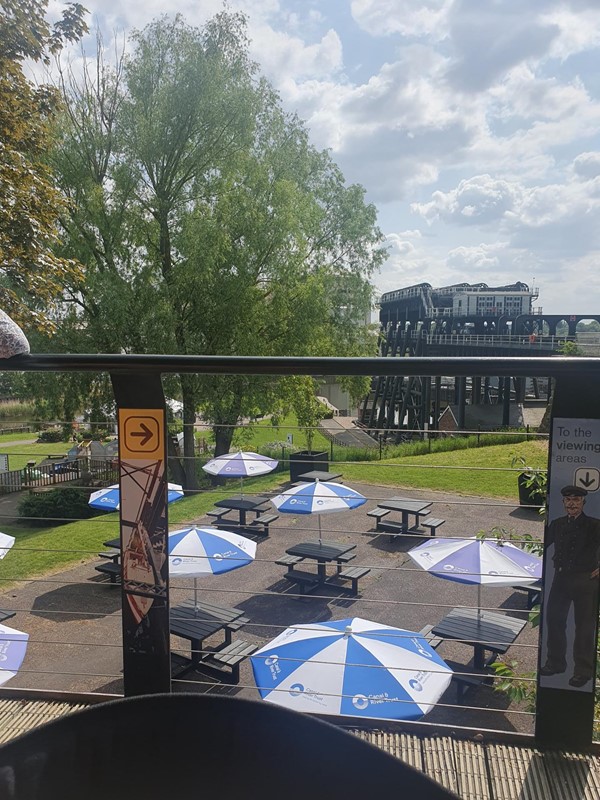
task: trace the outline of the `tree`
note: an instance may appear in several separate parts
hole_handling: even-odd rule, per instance
[[[63,80],[67,113],[61,121],[60,142],[54,161],[64,191],[71,199],[63,254],[85,263],[85,284],[69,291],[56,343],[77,340],[92,349],[177,353],[277,355],[376,354],[372,332],[363,323],[371,309],[372,291],[368,278],[383,260],[374,206],[365,203],[363,187],[348,186],[329,154],[313,148],[303,122],[282,110],[279,98],[249,59],[244,15],[223,12],[201,29],[188,27],[181,18],[161,18],[133,36],[135,47],[128,60],[107,68],[99,56],[82,81]],[[251,376],[181,376],[173,393],[184,401],[184,455],[193,456],[193,425],[198,409],[214,426],[217,454],[230,449],[233,428],[240,419],[279,410],[287,391],[283,378]],[[194,486],[193,459],[186,459],[177,478]]]
[[[47,0],[2,0],[0,8],[0,276],[0,296],[3,308],[27,329],[33,321],[42,328],[51,327],[48,305],[59,296],[65,283],[75,281],[81,276],[76,262],[57,257],[53,251],[58,235],[57,218],[65,206],[64,199],[54,184],[45,157],[51,142],[51,123],[60,103],[59,92],[48,86],[37,87],[24,76],[23,65],[26,60],[45,63],[62,49],[65,42],[77,40],[87,29],[83,19],[86,10],[78,3],[68,4],[60,20],[51,27],[46,21]]]

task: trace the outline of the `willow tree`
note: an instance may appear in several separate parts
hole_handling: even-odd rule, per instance
[[[83,81],[70,80],[64,84],[68,112],[61,127],[61,146],[56,159],[65,190],[73,200],[70,216],[65,219],[67,254],[77,256],[86,266],[85,286],[71,292],[71,318],[64,317],[71,334],[106,349],[188,354],[249,355],[356,355],[375,352],[365,321],[372,305],[369,277],[383,259],[374,206],[365,203],[363,187],[349,186],[328,153],[315,149],[301,120],[284,112],[278,97],[249,58],[245,17],[223,12],[201,29],[187,26],[181,18],[161,18],[133,36],[134,48],[129,58],[107,69],[101,58]],[[280,409],[287,395],[285,379],[253,376],[179,376],[179,389],[184,405],[185,455],[193,455],[193,424],[198,409],[214,426],[217,454],[229,450],[233,428],[241,418]],[[194,484],[193,461],[188,460],[186,485]]]

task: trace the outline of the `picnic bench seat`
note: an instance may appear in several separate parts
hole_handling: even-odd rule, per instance
[[[121,573],[121,565],[114,562],[107,561],[106,563],[102,563],[95,566],[95,570],[101,573],[109,575],[111,583],[115,584],[120,581]]]
[[[539,605],[541,601],[542,585],[541,579],[531,584],[513,584],[511,588],[521,591],[526,592],[527,596],[527,607],[530,611],[535,605]]]
[[[390,510],[381,508],[377,507],[367,512],[367,516],[374,517],[376,520],[376,524],[375,529],[380,531],[380,525],[381,519],[390,513]]]
[[[225,515],[229,513],[229,509],[222,508],[224,509],[215,509],[207,512],[207,516],[219,520]]]
[[[358,581],[363,577],[370,573],[371,569],[360,567],[350,567],[339,572],[339,578],[343,579],[347,579],[351,581],[351,591],[353,595],[358,595]]]
[[[433,625],[429,624],[423,627],[420,632],[419,630],[419,635],[423,637],[432,648],[435,649],[442,643],[443,639],[432,634]]]
[[[445,519],[429,518],[419,523],[424,527],[430,529],[430,534],[432,537],[436,535],[436,529],[445,523]]]
[[[457,703],[463,704],[466,692],[470,689],[478,687],[485,683],[491,683],[493,680],[493,675],[488,671],[479,669],[471,665],[463,665],[446,659],[446,663],[453,669],[452,682],[456,687],[456,695]]]
[[[261,534],[267,537],[269,536],[269,526],[271,522],[273,522],[279,518],[279,514],[266,513],[262,513],[253,520],[251,521],[250,526],[253,527],[262,527]]]
[[[303,557],[299,556],[295,556],[287,554],[284,554],[281,558],[277,559],[275,563],[280,566],[287,566],[289,571],[297,564],[303,561]]]
[[[284,578],[299,585],[301,594],[304,594],[306,590],[314,589],[319,583],[318,577],[315,573],[293,569],[289,569],[284,575]]]
[[[337,565],[337,569],[338,575],[342,570],[344,565],[350,562],[356,558],[356,553],[352,552],[348,552],[339,556],[336,560]]]
[[[229,630],[233,631],[237,631],[245,625],[251,621],[248,617],[240,617],[234,621],[228,623],[227,626]]]
[[[99,557],[117,563],[120,557],[120,550],[112,550],[98,553]]]
[[[201,664],[201,668],[207,667],[218,672],[222,676],[230,683],[239,684],[239,671],[241,662],[251,655],[258,649],[258,645],[242,640],[235,640],[228,645],[217,651],[210,653],[203,658]]]

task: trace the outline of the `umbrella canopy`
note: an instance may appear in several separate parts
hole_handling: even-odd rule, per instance
[[[168,537],[169,570],[170,576],[195,577],[210,574],[219,574],[239,568],[252,562],[256,554],[256,542],[235,533],[211,527],[192,527],[170,532]]]
[[[367,498],[358,492],[350,488],[334,482],[324,482],[317,480],[311,483],[305,483],[291,488],[271,499],[276,508],[283,513],[306,514],[319,514],[343,511],[357,508],[365,503]],[[319,516],[319,540],[321,540],[321,522]]]
[[[238,451],[219,456],[206,463],[202,468],[211,475],[227,477],[243,477],[263,475],[269,473],[277,467],[278,463],[276,459],[271,458],[252,452],[248,452]]]
[[[408,555],[420,566],[438,577],[462,583],[488,585],[506,587],[516,584],[534,583],[542,577],[542,559],[507,542],[503,543],[493,540],[472,538],[438,539],[426,542],[408,551]]]
[[[120,494],[119,485],[115,484],[92,493],[90,496],[88,503],[91,507],[104,510],[119,510]],[[179,499],[184,496],[183,488],[178,484],[168,483],[168,493],[167,502],[171,503]]]
[[[250,657],[257,686],[263,699],[295,710],[323,714],[335,714],[393,719],[417,719],[426,714],[439,699],[448,686],[452,676],[452,670],[419,634],[358,618],[292,626]]]
[[[0,532],[0,559],[3,559],[15,543],[15,537],[4,533]]]
[[[26,653],[29,634],[17,630],[0,623],[0,685],[5,683],[16,675],[24,659]]]

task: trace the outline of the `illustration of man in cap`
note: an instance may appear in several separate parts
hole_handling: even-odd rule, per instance
[[[540,676],[550,676],[566,672],[567,622],[569,611],[573,607],[575,630],[573,648],[574,671],[568,685],[578,688],[584,686],[592,677],[594,659],[600,559],[600,520],[586,515],[583,511],[587,490],[569,484],[560,490],[566,515],[555,519],[550,523],[547,533],[547,546],[554,544],[554,576],[547,600],[545,615],[547,638],[547,656],[545,664],[540,668]]]

